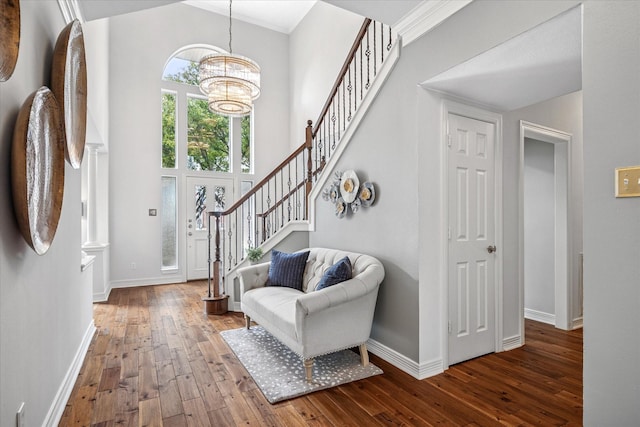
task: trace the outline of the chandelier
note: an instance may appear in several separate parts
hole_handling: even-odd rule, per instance
[[[231,12],[232,0],[229,0],[229,54],[219,53],[208,55],[202,58],[199,64],[199,85],[201,92],[207,96],[210,110],[219,114],[237,117],[245,116],[251,112],[253,101],[260,96],[260,68],[257,63],[248,58],[232,53],[232,27]]]

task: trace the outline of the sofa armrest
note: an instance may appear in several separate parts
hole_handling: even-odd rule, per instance
[[[248,291],[255,288],[264,287],[267,281],[270,263],[269,262],[263,263],[241,268],[237,272],[237,277],[239,278],[240,286],[240,296],[241,296]]]

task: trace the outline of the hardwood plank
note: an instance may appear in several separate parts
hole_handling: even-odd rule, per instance
[[[182,401],[173,366],[171,359],[167,360],[163,360],[158,363],[157,370],[160,402],[162,410],[162,415],[163,419],[172,417],[176,415],[183,414],[184,410],[183,409]]]
[[[158,382],[153,350],[151,349],[147,349],[139,352],[139,397],[141,401],[158,397]]]
[[[161,407],[159,397],[154,397],[156,398],[152,398],[140,401],[139,412],[139,427],[163,427],[163,422],[161,416]]]
[[[209,416],[205,408],[205,405],[200,397],[194,399],[188,400],[183,402],[185,413],[185,417],[187,422],[187,426],[200,427],[209,425]]]
[[[490,355],[452,366],[442,374],[419,381],[374,355],[370,361],[381,367],[385,374],[325,390],[273,405],[269,404],[221,336],[220,331],[243,327],[244,321],[240,313],[212,316],[204,316],[200,299],[206,287],[206,282],[199,282],[113,290],[108,302],[94,305],[94,319],[97,329],[59,425],[129,426],[148,425],[182,426],[187,425],[232,426],[236,425],[321,426],[366,425],[409,426],[452,425],[478,426],[555,425],[577,426],[582,425],[582,331],[562,331],[541,323],[526,321],[526,344],[516,350]]]

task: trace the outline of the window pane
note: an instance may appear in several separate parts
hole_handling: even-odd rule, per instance
[[[172,93],[162,93],[162,168],[176,168],[176,125],[176,95]]]
[[[195,185],[195,211],[196,227],[195,229],[199,231],[207,229],[205,214],[207,197],[206,186],[202,185]]]
[[[216,186],[215,188],[215,192],[214,196],[215,200],[215,205],[214,210],[217,211],[223,211],[225,210],[226,200],[226,188],[221,186]]]
[[[251,173],[251,116],[249,115],[243,117],[241,123],[241,151],[242,155],[241,162],[241,173]]]
[[[189,60],[177,57],[173,57],[166,66],[163,73],[163,80],[166,80],[184,83],[192,85],[199,85],[198,68],[198,62],[194,62]]]
[[[206,99],[188,97],[188,125],[187,170],[203,170],[223,172],[230,172],[229,143],[229,121],[228,117],[212,113],[209,109]]]
[[[162,200],[161,213],[162,235],[162,268],[177,268],[177,246],[176,229],[177,225],[176,204],[176,177],[170,177],[162,176]]]

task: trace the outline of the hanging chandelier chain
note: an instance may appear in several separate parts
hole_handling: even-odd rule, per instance
[[[230,54],[234,53],[232,51],[232,0],[230,0],[229,3],[229,52]]]

